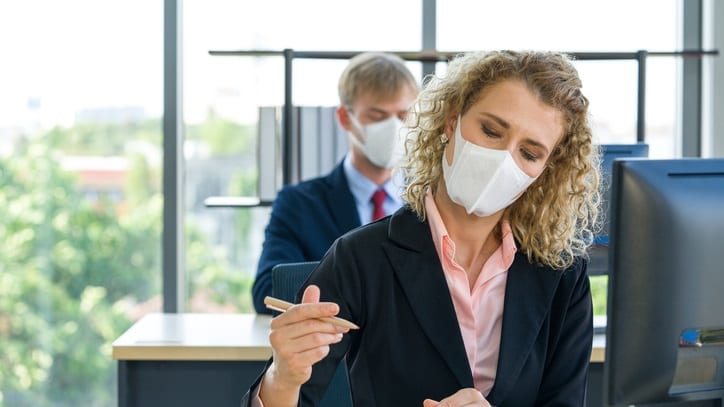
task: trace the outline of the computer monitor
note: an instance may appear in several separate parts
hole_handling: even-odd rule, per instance
[[[594,242],[589,252],[590,259],[588,267],[588,271],[589,275],[600,275],[607,274],[608,270],[609,221],[610,217],[609,201],[612,169],[614,160],[619,159],[642,157],[648,157],[649,151],[649,145],[645,143],[637,143],[633,144],[600,144],[602,158],[601,156],[602,190],[602,209],[604,222],[600,233],[595,238]]]
[[[608,316],[604,370],[604,401],[606,406],[623,406],[697,400],[714,400],[711,405],[721,406],[724,398],[724,159],[684,159],[662,160],[631,159],[614,161],[611,194],[611,225],[609,261]]]

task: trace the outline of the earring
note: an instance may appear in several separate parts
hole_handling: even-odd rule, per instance
[[[442,144],[446,144],[449,140],[447,136],[445,134],[441,134],[440,136],[440,140]]]

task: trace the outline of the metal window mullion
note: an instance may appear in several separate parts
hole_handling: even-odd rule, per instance
[[[701,146],[702,128],[701,124],[702,106],[702,58],[682,58],[682,96],[680,101],[681,105],[681,156],[686,157],[701,157]],[[684,50],[693,49],[702,49],[702,0],[687,0],[682,2],[683,12],[683,46]]]
[[[637,98],[637,142],[644,143],[646,140],[646,69],[647,51],[643,50],[637,51],[638,71]]]
[[[182,0],[164,0],[164,104],[163,127],[163,218],[162,249],[162,284],[163,312],[170,313],[183,312],[185,299],[185,274],[183,256],[184,222],[183,143],[182,72]]]
[[[436,0],[422,0],[422,51],[436,51],[436,20]],[[428,75],[434,74],[436,62],[434,61],[424,61],[422,64],[422,77],[423,79]]]

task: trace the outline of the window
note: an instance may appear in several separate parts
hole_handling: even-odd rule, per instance
[[[560,0],[541,2],[520,0],[504,2],[469,2],[460,0],[438,1],[437,42],[439,50],[500,49],[546,49],[569,52],[588,51],[620,52],[651,51],[671,51],[679,49],[679,31],[680,5],[678,0],[628,2],[621,0],[602,2],[583,2],[572,0]],[[632,143],[636,141],[636,109],[637,65],[635,61],[578,61],[576,64],[584,84],[584,90],[591,103],[591,112],[595,135],[601,143]],[[675,57],[661,57],[651,56],[647,59],[646,80],[646,140],[650,145],[650,156],[660,158],[680,157],[676,102],[680,61]]]
[[[0,294],[0,406],[116,406],[116,364],[111,357],[111,343],[136,320],[149,311],[160,311],[161,194],[162,34],[162,3],[138,1],[115,2],[35,0],[0,4],[0,126]]]
[[[250,293],[263,240],[263,232],[269,217],[269,208],[208,208],[203,201],[210,196],[256,196],[258,183],[257,162],[259,108],[283,105],[284,60],[280,57],[210,56],[209,50],[281,50],[285,49],[321,51],[414,50],[420,48],[421,3],[417,0],[394,2],[377,0],[357,4],[352,11],[350,6],[327,0],[304,1],[280,0],[254,3],[253,10],[247,3],[217,0],[206,2],[184,2],[184,97],[186,173],[185,178],[187,232],[186,245],[186,272],[189,283],[187,311],[196,312],[253,312]],[[302,106],[337,106],[337,80],[347,62],[342,60],[295,59],[293,64],[294,104]],[[198,265],[198,259],[204,259],[214,267]],[[390,27],[395,29],[373,30],[372,26]],[[190,244],[192,238],[206,243]]]

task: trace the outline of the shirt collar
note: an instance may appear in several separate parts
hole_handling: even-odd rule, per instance
[[[425,209],[437,253],[441,260],[447,257],[454,258],[455,246],[447,231],[431,192],[428,191],[425,197]],[[501,245],[498,249],[501,255],[501,267],[507,270],[512,264],[517,249],[510,225],[508,221],[504,219],[501,223],[502,240]]]
[[[347,179],[349,188],[354,198],[357,203],[368,203],[375,191],[379,188],[375,183],[371,181],[362,174],[352,165],[351,161],[350,152],[345,157],[343,163],[344,172]],[[402,185],[402,179],[400,171],[394,171],[392,177],[381,186],[387,192],[387,198],[399,204],[403,203],[400,196]]]

